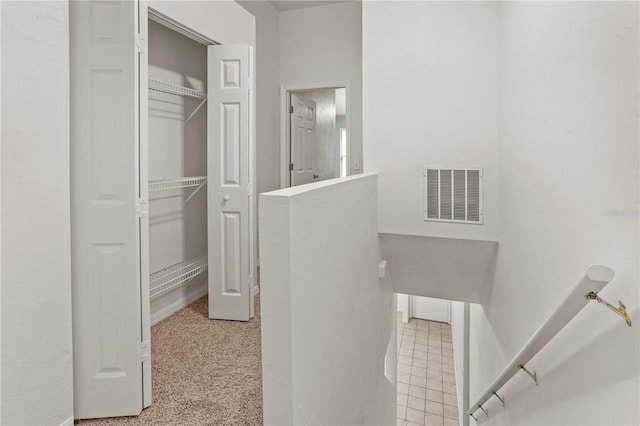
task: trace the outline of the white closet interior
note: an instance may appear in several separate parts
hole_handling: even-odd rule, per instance
[[[206,98],[207,64],[207,47],[150,19],[148,30],[148,97],[149,245],[151,324],[156,323],[196,300],[207,293],[208,243],[207,220],[207,106]]]

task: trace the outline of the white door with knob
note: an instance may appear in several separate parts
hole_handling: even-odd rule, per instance
[[[146,131],[139,118],[146,115],[146,51],[144,44],[147,15],[146,5],[137,1],[117,2],[94,1],[70,2],[71,146],[72,275],[74,412],[75,419],[137,415],[151,403],[148,270],[148,245]]]
[[[318,173],[316,169],[315,162],[316,124],[316,102],[298,93],[291,93],[291,132],[291,186],[295,186],[309,183],[318,179]]]
[[[208,118],[207,155],[209,182],[208,186],[209,280],[209,318],[247,321],[252,316],[251,295],[255,291],[253,281],[253,266],[251,250],[251,206],[253,202],[250,167],[251,141],[252,78],[251,48],[247,45],[217,45],[208,47]]]

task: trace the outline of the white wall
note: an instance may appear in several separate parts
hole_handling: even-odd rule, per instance
[[[196,1],[185,1],[149,0],[148,6],[182,24],[212,39],[221,44],[232,44],[243,43],[255,46],[255,19],[251,16],[233,0],[218,0],[214,2]]]
[[[377,176],[369,175],[320,182],[260,195],[260,203],[262,296],[261,301],[264,407],[264,424],[348,424],[355,425],[394,424],[396,417],[395,362],[387,361],[391,382],[385,377],[384,368],[387,352],[395,359],[396,302],[390,280],[378,280],[378,265],[380,258],[377,229]]]
[[[396,292],[440,299],[480,303],[490,286],[497,248],[497,242],[487,241],[380,233],[380,244],[383,255],[388,262],[388,267],[393,277],[393,285]]]
[[[344,81],[350,82],[350,91],[348,100],[350,141],[351,174],[362,172],[362,165],[358,171],[353,168],[354,160],[362,164],[362,2],[346,2],[331,5],[280,12],[279,32],[280,54],[280,84],[284,86],[300,84],[325,83]]]
[[[71,310],[69,148],[69,61],[68,6],[66,2],[2,2],[2,103],[5,107],[2,111],[2,298],[2,425],[60,425],[73,417]]]
[[[255,53],[256,67],[256,189],[258,194],[280,188],[280,167],[279,96],[279,13],[270,2],[263,0],[237,2],[254,16],[256,24],[256,49]],[[259,235],[258,218],[256,213],[256,234]],[[256,255],[259,259],[259,249],[256,241]],[[256,196],[256,212],[258,202]]]
[[[496,240],[498,232],[498,2],[432,2],[372,1],[363,3],[363,105],[364,163],[367,171],[377,171],[380,177],[379,204],[381,232],[459,238]],[[484,225],[427,222],[423,221],[423,170],[424,166],[482,166],[484,170]]]
[[[380,231],[472,239],[498,239],[500,243],[493,286],[485,295],[484,306],[471,306],[471,403],[479,395],[593,263],[611,266],[618,277],[601,293],[605,299],[625,301],[635,326],[628,329],[622,320],[603,307],[591,304],[531,362],[530,367],[538,372],[540,387],[534,387],[527,375],[517,376],[502,391],[508,400],[506,409],[495,398],[489,401],[489,418],[481,417],[481,423],[510,424],[638,424],[638,340],[638,4],[599,2],[468,2],[365,2],[363,8],[363,65],[365,164],[380,173]],[[454,163],[485,166],[485,226],[422,223],[422,165]]]
[[[501,219],[500,242],[493,290],[485,308],[472,309],[471,404],[582,276],[591,264],[604,264],[614,269],[616,277],[601,293],[602,298],[615,302],[623,300],[631,314],[634,328],[628,328],[620,317],[594,303],[584,309],[528,366],[538,372],[540,386],[536,388],[526,375],[518,376],[503,388],[507,401],[506,410],[495,400],[489,404],[490,417],[482,423],[509,424],[638,424],[639,379],[638,251],[638,181],[639,83],[638,2],[510,2],[500,5],[501,55],[500,177]]]
[[[279,109],[279,13],[270,2],[262,0],[256,1],[237,1],[241,6],[255,16],[256,26],[256,89],[257,93],[256,114],[256,146],[257,192],[261,193],[280,188],[280,170]]]
[[[2,287],[2,261],[1,263],[2,255],[1,251],[2,243],[2,219],[1,221],[2,213],[2,204],[1,189],[0,192],[0,290]],[[2,36],[1,28],[2,16],[2,9],[0,6],[0,82],[1,80],[1,75],[2,63],[1,56]],[[2,417],[2,387],[0,384],[0,422]],[[1,147],[0,149],[0,189],[2,180],[1,178],[2,174]],[[0,379],[2,376],[2,351],[0,351]],[[2,303],[1,290],[0,293],[0,318],[2,318]],[[2,347],[2,328],[0,325],[0,347]],[[1,110],[2,89],[0,83],[0,112]],[[2,130],[2,120],[0,116],[0,135]],[[2,139],[0,136],[0,146]]]

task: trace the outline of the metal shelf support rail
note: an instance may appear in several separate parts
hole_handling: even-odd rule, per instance
[[[150,275],[150,298],[153,299],[174,289],[182,285],[185,285],[195,277],[208,269],[208,256],[203,256],[198,258],[184,261],[165,268]]]
[[[614,271],[607,266],[595,265],[588,268],[584,277],[569,294],[552,315],[540,327],[515,356],[502,372],[469,410],[468,415],[478,421],[474,413],[479,409],[488,417],[488,412],[483,406],[492,396],[496,396],[504,406],[505,398],[498,395],[497,392],[515,375],[521,370],[527,373],[537,385],[537,376],[534,370],[533,374],[524,367],[544,346],[592,300],[602,300],[597,295],[614,277]],[[631,326],[630,320],[623,315],[624,305],[620,302],[621,308],[608,307],[625,318],[626,323]]]

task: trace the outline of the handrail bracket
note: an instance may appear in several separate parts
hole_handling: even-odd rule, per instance
[[[485,409],[484,409],[482,405],[479,405],[479,407],[484,413],[487,418],[488,418],[488,411]]]
[[[632,323],[630,318],[627,312],[624,304],[619,300],[619,307],[617,308],[604,300],[594,292],[592,291],[585,295],[585,299],[590,300],[595,300],[599,303],[603,304],[611,310],[622,317],[626,321],[627,325],[631,327]]]
[[[518,368],[522,370],[528,374],[532,379],[535,383],[538,387],[537,374],[535,370],[534,371],[532,374],[524,365],[518,365]]]
[[[497,397],[500,401],[501,402],[503,407],[505,406],[505,402],[504,398],[499,396],[495,391],[493,391],[493,395]]]

